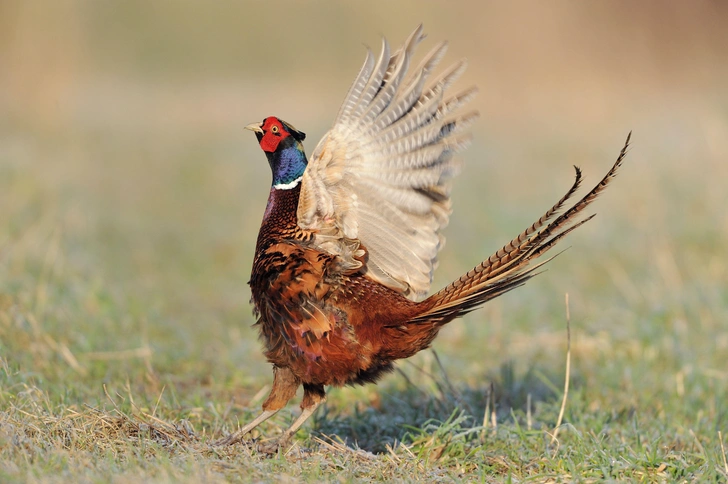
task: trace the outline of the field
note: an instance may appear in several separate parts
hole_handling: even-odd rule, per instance
[[[502,3],[418,4],[296,3],[90,2],[2,2],[0,6],[0,482],[356,482],[360,481],[477,482],[568,481],[725,482],[728,478],[728,120],[727,9],[720,3],[531,3],[522,9]],[[475,103],[481,114],[454,189],[454,211],[434,285],[438,289],[481,261],[537,218],[571,185],[574,163],[584,169],[587,185],[595,184],[614,161],[629,130],[633,131],[632,147],[619,178],[593,207],[599,216],[572,235],[544,274],[443,330],[432,348],[404,362],[378,385],[330,390],[327,404],[299,431],[292,449],[271,458],[243,445],[217,449],[209,444],[256,416],[273,377],[260,349],[246,283],[270,181],[269,168],[246,124],[276,114],[306,132],[309,154],[328,127],[365,54],[362,42],[376,50],[382,33],[396,46],[422,20],[429,35],[422,52],[444,37],[451,40],[448,61],[468,57],[471,68],[458,86],[478,85],[482,91]],[[298,415],[298,400],[253,433],[252,438],[273,438]],[[568,310],[570,326],[570,387],[564,400]]]

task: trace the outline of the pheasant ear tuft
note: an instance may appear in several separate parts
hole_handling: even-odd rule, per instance
[[[304,132],[298,130],[294,127],[288,123],[281,121],[281,122],[294,139],[302,143],[305,139],[306,135]]]

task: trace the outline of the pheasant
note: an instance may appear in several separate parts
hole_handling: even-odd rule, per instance
[[[447,90],[465,70],[466,61],[459,61],[430,83],[427,79],[446,53],[447,43],[438,43],[408,77],[412,55],[424,37],[421,24],[393,54],[385,38],[377,60],[370,50],[332,126],[307,160],[302,143],[306,134],[275,116],[244,127],[254,132],[272,170],[272,185],[257,240],[250,284],[260,337],[274,372],[273,386],[260,414],[240,430],[215,443],[222,445],[232,444],[284,407],[303,385],[302,413],[280,437],[263,448],[268,452],[284,446],[326,398],[325,387],[372,383],[393,369],[393,361],[409,357],[428,347],[444,325],[526,282],[548,260],[538,260],[562,238],[594,217],[579,217],[614,178],[626,154],[631,133],[612,168],[596,186],[568,209],[563,210],[582,182],[582,173],[577,166],[575,180],[564,196],[531,225],[494,254],[439,291],[426,298],[443,240],[441,233],[451,213],[450,182],[459,167],[453,156],[469,143],[467,129],[479,115],[475,112],[455,115],[476,93],[475,87],[447,98]]]

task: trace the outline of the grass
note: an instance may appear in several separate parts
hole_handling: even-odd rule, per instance
[[[297,84],[235,71],[213,37],[205,37],[216,57],[193,51],[202,32],[175,31],[183,46],[169,40],[161,16],[145,16],[145,62],[161,70],[147,76],[131,63],[105,77],[92,69],[136,56],[124,51],[124,28],[106,38],[99,19],[84,25],[100,43],[87,50],[72,49],[80,71],[26,80],[39,97],[0,96],[0,373],[0,482],[245,482],[396,481],[565,482],[569,481],[726,482],[728,417],[728,259],[726,106],[724,83],[701,80],[700,90],[672,90],[638,70],[628,79],[634,103],[624,108],[621,79],[596,82],[584,56],[554,60],[556,66],[573,65],[572,83],[598,87],[604,98],[558,113],[538,82],[523,87],[535,96],[524,100],[509,90],[520,71],[504,68],[477,79],[479,84],[504,80],[496,103],[484,88],[483,119],[475,129],[475,145],[464,155],[465,171],[454,188],[455,209],[434,287],[440,287],[467,270],[540,215],[571,183],[570,163],[579,163],[591,184],[611,165],[629,128],[634,130],[634,144],[620,176],[594,207],[599,216],[567,239],[570,249],[549,264],[547,273],[441,331],[433,349],[404,362],[377,386],[331,389],[327,404],[300,430],[290,451],[267,459],[249,447],[214,448],[208,444],[256,416],[273,377],[260,351],[246,287],[255,238],[268,190],[269,170],[253,139],[240,129],[263,114],[279,114],[309,133],[309,153],[336,111],[339,95],[321,91],[348,84],[351,73],[332,74],[323,88],[301,67]],[[299,414],[295,403],[253,432],[256,439],[274,437]],[[565,293],[569,294],[571,339],[569,388],[562,420],[567,348]],[[163,80],[165,65],[152,62],[159,56],[174,65],[175,53],[186,62],[173,81]],[[237,36],[238,20],[220,24],[225,42]],[[302,100],[293,112],[271,111],[283,100]],[[184,78],[202,57],[212,71]],[[467,52],[476,71],[489,59]],[[644,60],[638,50],[624,61],[636,67]],[[247,59],[258,70],[265,70],[263,60]],[[218,79],[233,75],[235,90]],[[458,50],[470,46],[455,34]],[[196,26],[197,14],[183,17]],[[37,50],[21,51],[30,60]]]
[[[622,176],[599,204],[603,216],[572,240],[574,247],[551,264],[551,269],[527,286],[444,330],[435,347],[438,353],[423,352],[377,386],[330,391],[329,403],[299,435],[291,451],[270,460],[243,446],[215,449],[208,442],[254,417],[270,383],[270,371],[261,357],[245,299],[244,268],[251,252],[257,215],[264,197],[251,196],[250,208],[241,203],[239,193],[254,192],[264,169],[244,182],[229,175],[236,167],[214,159],[215,139],[202,146],[178,148],[213,161],[182,157],[177,174],[165,171],[164,165],[145,168],[113,158],[135,159],[139,155],[101,145],[107,165],[124,173],[106,179],[91,155],[69,162],[73,173],[101,181],[103,186],[60,174],[69,167],[34,164],[48,154],[27,149],[3,167],[2,205],[9,222],[0,251],[2,282],[0,302],[0,478],[4,481],[179,481],[356,480],[665,480],[723,481],[727,476],[719,432],[726,430],[726,312],[725,263],[711,240],[721,237],[720,228],[706,226],[697,237],[686,221],[651,227],[658,248],[645,254],[641,233],[627,225],[638,216],[622,203],[637,163],[633,152]],[[561,289],[572,291],[572,385],[557,439],[553,439],[563,393],[566,346],[565,314]],[[289,423],[298,411],[293,406],[260,427],[255,437],[272,437]],[[455,253],[480,253],[479,247],[465,248],[451,235]],[[149,190],[125,179],[142,171]],[[69,143],[87,145],[82,133],[71,133]],[[665,199],[666,211],[689,201]],[[444,267],[459,263],[445,258]]]

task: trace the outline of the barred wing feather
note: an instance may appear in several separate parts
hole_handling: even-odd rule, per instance
[[[452,114],[471,99],[476,92],[473,88],[452,97],[445,97],[447,89],[465,71],[465,62],[461,60],[428,84],[430,74],[445,55],[447,44],[443,41],[429,53],[411,75],[407,75],[415,48],[424,38],[421,25],[409,37],[401,48],[392,54],[385,38],[378,60],[369,51],[361,71],[350,89],[333,125],[316,147],[304,175],[297,216],[300,227],[314,232],[314,244],[320,249],[339,256],[349,269],[363,268],[371,278],[413,299],[421,299],[429,290],[438,252],[445,241],[439,231],[448,223],[450,212],[450,180],[459,168],[452,155],[462,149],[469,143],[469,135],[463,132],[477,116],[475,111],[459,117]]]

